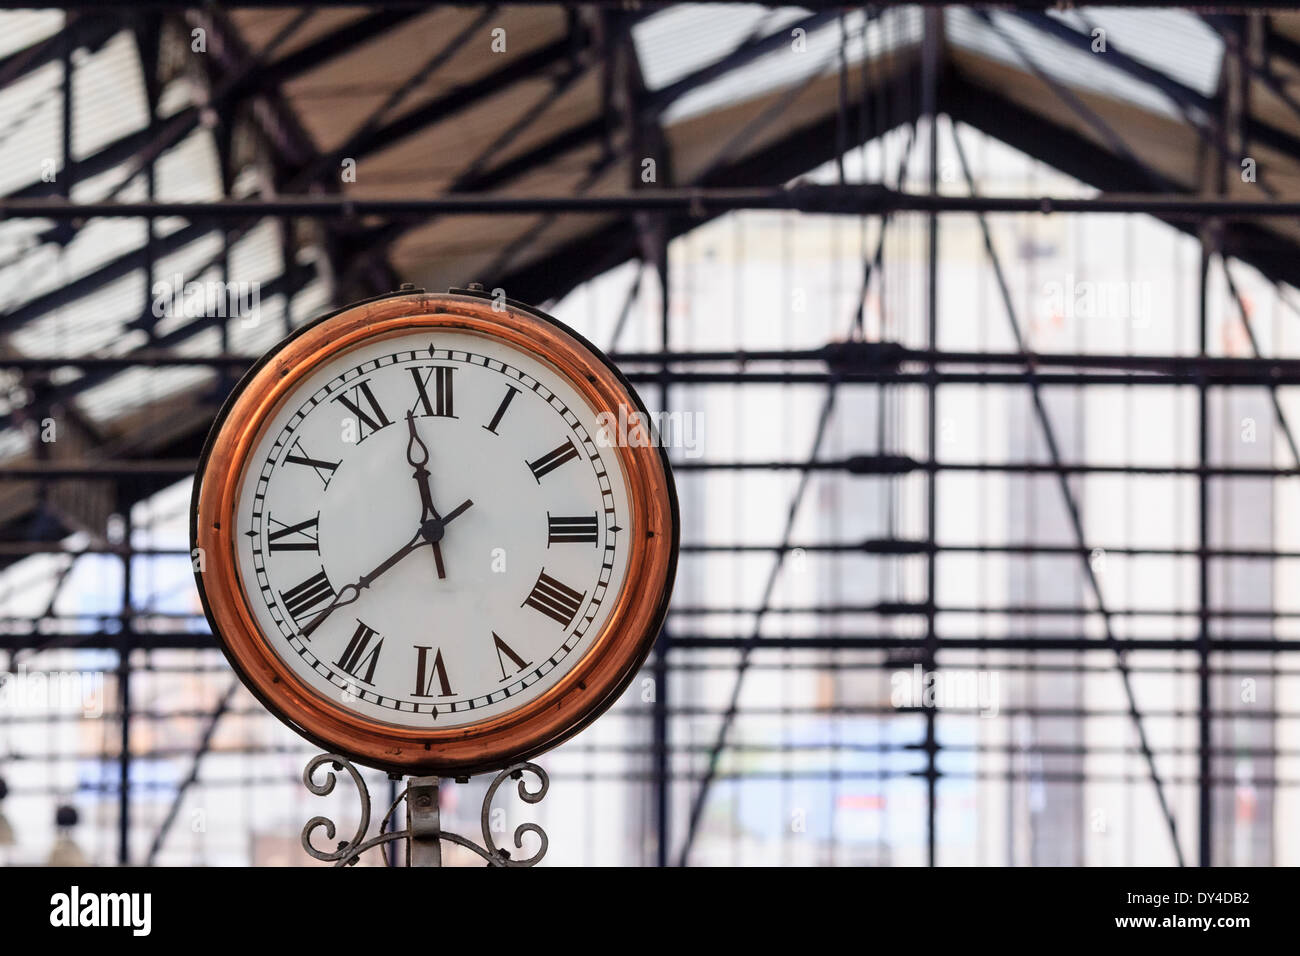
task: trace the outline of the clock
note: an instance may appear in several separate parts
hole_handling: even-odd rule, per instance
[[[353,305],[294,332],[255,364],[226,401],[206,441],[194,486],[191,528],[198,588],[211,629],[240,679],[273,714],[317,745],[388,772],[465,776],[528,759],[572,736],[607,709],[637,674],[662,625],[674,576],[680,530],[670,464],[632,387],[594,346],[555,319],[511,300],[455,289],[448,294],[400,293]]]

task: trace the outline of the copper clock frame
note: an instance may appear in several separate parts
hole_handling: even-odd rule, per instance
[[[464,331],[492,337],[534,356],[564,377],[597,412],[646,411],[632,387],[595,346],[555,319],[522,304],[455,289],[447,294],[399,293],[352,305],[299,329],[264,356],[241,380],[217,416],[200,458],[191,507],[191,544],[206,559],[195,575],[207,620],[237,675],[269,711],[313,743],[389,773],[461,776],[494,770],[550,749],[584,728],[616,700],[644,662],[662,626],[675,574],[679,537],[678,501],[667,457],[659,443],[613,446],[625,472],[631,513],[625,527],[630,550],[625,583],[606,622],[578,663],[543,694],[511,711],[477,723],[442,729],[421,729],[388,724],[357,714],[308,685],[285,663],[256,622],[238,575],[236,553],[238,493],[249,457],[277,410],[300,382],[331,357],[364,344],[422,329]]]

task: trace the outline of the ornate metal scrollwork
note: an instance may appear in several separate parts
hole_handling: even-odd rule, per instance
[[[541,766],[528,762],[517,763],[499,772],[488,786],[481,809],[482,846],[461,835],[442,830],[436,826],[437,807],[424,810],[411,806],[409,784],[399,795],[382,818],[377,836],[365,839],[370,827],[371,803],[369,791],[361,774],[345,756],[327,753],[316,756],[304,767],[303,784],[316,796],[328,795],[334,790],[338,772],[346,770],[357,789],[361,804],[361,820],[351,840],[339,841],[335,850],[324,850],[313,845],[312,838],[317,830],[323,828],[327,839],[334,839],[337,832],[336,824],[325,816],[312,817],[303,828],[301,839],[304,850],[315,859],[331,862],[338,867],[355,865],[363,853],[373,848],[397,841],[406,841],[409,849],[412,842],[411,814],[432,812],[435,828],[431,835],[427,823],[416,831],[426,840],[436,838],[469,849],[485,860],[490,867],[530,867],[540,862],[548,850],[548,837],[540,825],[530,822],[517,825],[513,834],[515,849],[522,850],[525,834],[534,833],[541,844],[533,855],[515,859],[507,849],[498,847],[493,837],[491,822],[492,803],[498,790],[507,779],[516,779],[519,798],[527,804],[538,804],[549,790],[549,778]],[[408,826],[400,830],[387,830],[389,822],[400,805],[406,802]],[[322,782],[316,782],[315,773],[326,764],[331,764]],[[536,789],[528,790],[525,774],[532,774],[538,781]],[[408,852],[405,858],[409,861],[413,855]],[[385,865],[391,865],[384,854]]]
[[[542,859],[548,849],[548,837],[540,825],[530,822],[519,825],[514,832],[515,849],[520,850],[523,846],[523,834],[530,832],[535,833],[540,839],[539,849],[532,856],[516,860],[511,858],[508,852],[496,846],[491,834],[490,817],[492,802],[497,790],[508,776],[518,780],[517,791],[520,799],[529,804],[537,804],[544,798],[549,788],[549,777],[539,765],[525,762],[516,764],[500,772],[489,786],[483,801],[481,816],[482,833],[485,845],[498,861],[493,865],[515,867],[526,867],[534,865]],[[532,773],[537,777],[539,784],[537,791],[528,791],[524,773]]]

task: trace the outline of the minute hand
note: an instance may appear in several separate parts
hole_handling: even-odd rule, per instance
[[[321,611],[306,625],[301,628],[301,636],[308,639],[333,611],[358,600],[362,591],[369,588],[376,580],[412,552],[427,543],[436,544],[441,538],[446,525],[472,506],[473,501],[468,499],[443,518],[426,520],[412,539],[388,557],[370,572],[360,577],[356,583],[347,585],[340,589],[330,604]]]
[[[408,411],[407,416],[409,439],[406,453],[408,462],[414,469],[413,475],[419,488],[422,505],[421,521],[431,518],[442,520],[433,503],[430,482],[431,475],[427,467],[430,457],[428,448],[418,435],[413,413]],[[446,574],[440,544],[434,540],[433,549],[438,577],[445,578]]]

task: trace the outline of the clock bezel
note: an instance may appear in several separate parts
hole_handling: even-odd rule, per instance
[[[663,622],[674,578],[679,540],[679,515],[668,457],[659,443],[611,445],[623,467],[630,509],[625,528],[629,550],[625,583],[605,623],[575,666],[534,699],[495,717],[442,730],[405,727],[366,718],[307,684],[280,656],[256,622],[239,576],[236,556],[238,496],[251,453],[294,388],[322,364],[353,348],[423,329],[448,329],[488,336],[535,357],[569,382],[595,410],[617,414],[620,403],[644,415],[645,407],[630,384],[595,346],[556,319],[520,303],[459,292],[397,294],[354,304],[304,326],[276,345],[239,382],[216,417],[199,461],[191,507],[191,547],[204,556],[205,567],[194,575],[211,630],[240,679],[271,713],[313,743],[365,765],[394,773],[460,776],[499,769],[552,748],[587,726],[618,698],[646,659]]]

